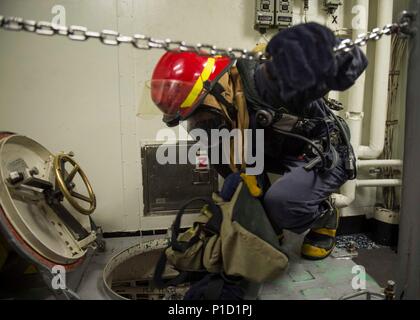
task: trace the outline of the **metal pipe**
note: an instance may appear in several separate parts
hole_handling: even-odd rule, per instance
[[[357,180],[349,181],[346,185],[348,189],[346,194],[333,194],[332,196],[335,206],[339,209],[343,209],[349,207],[355,199],[356,195],[356,189],[362,187],[398,187],[402,186],[402,180],[398,179],[374,179],[370,180]]]
[[[391,37],[387,37],[376,43],[374,73],[374,80],[372,104],[371,122],[370,127],[370,139],[369,146],[360,146],[358,149],[359,158],[364,159],[376,159],[380,156],[384,149],[385,142],[386,126],[388,103],[388,88],[391,53]],[[378,8],[377,25],[382,26],[387,24],[393,20],[393,1],[379,1]]]
[[[351,133],[351,141],[357,157],[358,150],[361,142],[364,101],[365,86],[366,80],[366,73],[363,73],[356,82],[349,92],[348,101],[348,108],[345,116]],[[355,200],[356,194],[356,185],[355,181],[349,181],[341,188],[341,194],[334,194],[333,198],[336,206],[341,209],[349,206]],[[353,5],[363,7],[365,11],[365,17],[359,26],[359,28],[353,30],[353,38],[355,38],[361,33],[367,33],[369,28],[368,21],[370,0],[354,0]],[[361,50],[366,54],[366,46]]]
[[[375,179],[373,180],[357,180],[356,182],[356,186],[359,187],[395,187],[402,186],[402,180],[398,179]]]
[[[357,80],[353,87],[349,90],[348,99],[348,107],[345,115],[351,134],[351,141],[357,157],[358,150],[361,142],[363,120],[364,100],[365,94],[366,72],[364,72]],[[355,28],[353,31],[353,38],[356,38],[360,34],[368,33],[369,0],[357,0],[354,4],[359,7],[363,7],[365,11],[365,20],[360,22],[359,28]],[[366,54],[367,50],[367,46],[360,49]]]
[[[356,187],[354,187],[354,195],[352,194],[346,193],[348,194],[339,194],[337,193],[332,195],[333,202],[335,207],[338,209],[343,209],[349,207],[354,200],[355,199],[355,195]]]
[[[374,159],[378,158],[383,151],[385,141],[385,137],[388,96],[388,77],[391,55],[391,38],[383,39],[376,44],[374,80],[370,142],[370,146],[360,146],[362,131],[364,95],[365,83],[365,74],[361,77],[349,94],[349,108],[346,114],[346,118],[352,135],[352,144],[358,158]],[[333,197],[335,204],[338,208],[345,208],[351,205],[354,201],[356,197],[356,188],[364,186],[373,187],[387,186],[396,184],[401,185],[401,181],[396,181],[370,180],[363,180],[361,181],[350,181],[343,186],[340,194],[334,194]],[[393,19],[393,5],[392,1],[386,1],[378,3],[378,25],[384,25]],[[370,162],[358,161],[358,168],[373,166],[380,167],[396,166],[400,167],[402,162],[396,161],[389,161],[380,160]],[[362,5],[368,10],[369,6],[369,1],[365,0],[358,0],[355,4]],[[363,28],[368,29],[368,20]],[[359,33],[362,30],[354,30]]]
[[[403,167],[403,161],[401,160],[359,160],[357,163],[357,167],[360,168],[376,167],[380,168],[387,167]]]

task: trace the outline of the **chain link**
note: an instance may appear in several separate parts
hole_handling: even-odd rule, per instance
[[[355,47],[362,47],[366,45],[370,41],[376,41],[380,40],[384,35],[388,36],[397,33],[400,29],[399,24],[389,24],[382,28],[374,28],[371,32],[364,34],[359,35],[355,41],[349,39],[343,40],[335,49],[334,47],[334,52],[347,52],[351,50]]]
[[[268,58],[262,53],[249,51],[245,49],[235,48],[230,48],[226,49],[207,44],[200,44],[192,45],[182,41],[178,41],[155,39],[144,35],[136,34],[132,36],[121,35],[119,32],[112,30],[104,30],[100,32],[90,31],[85,26],[61,26],[43,21],[25,20],[19,17],[6,17],[0,16],[0,28],[13,31],[25,31],[47,36],[59,35],[68,37],[70,40],[79,41],[85,41],[91,38],[99,39],[103,44],[111,46],[117,46],[121,44],[130,44],[137,49],[144,50],[159,49],[172,52],[176,51],[185,52],[193,52],[205,56],[226,56],[237,59],[264,60]],[[396,23],[387,25],[382,28],[376,28],[366,34],[359,35],[356,40],[347,39],[341,42],[338,46],[333,49],[335,53],[351,51],[354,47],[362,47],[371,41],[378,41],[384,36],[400,33],[404,28],[408,28],[409,21],[402,19],[400,24]]]

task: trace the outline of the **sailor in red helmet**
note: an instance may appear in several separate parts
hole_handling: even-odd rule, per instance
[[[164,115],[164,121],[169,125],[177,125],[181,120],[185,120],[189,118],[200,104],[208,89],[206,86],[212,83],[217,83],[217,76],[228,70],[231,65],[231,59],[227,57],[210,57],[202,56],[189,52],[183,53],[169,53],[164,55],[160,60],[154,71],[151,84],[152,86],[152,98],[156,105],[160,108]]]
[[[299,234],[309,231],[303,242],[301,253],[304,258],[315,260],[323,259],[330,255],[334,247],[339,215],[330,198],[345,182],[356,177],[356,159],[350,143],[350,133],[345,121],[335,115],[330,108],[338,107],[323,97],[331,90],[344,91],[351,87],[367,66],[367,59],[359,47],[346,52],[336,54],[333,49],[339,42],[330,29],[315,23],[307,23],[284,30],[273,37],[265,50],[270,59],[264,62],[245,60],[234,61],[225,57],[206,57],[191,53],[166,53],[156,66],[152,79],[152,99],[164,114],[163,121],[170,126],[175,126],[185,120],[190,131],[195,128],[211,129],[234,128],[264,129],[265,173],[255,178],[262,192],[258,194],[274,227],[281,237],[283,228]],[[224,177],[226,185],[238,176],[234,166],[216,164],[217,171]],[[270,172],[282,174],[282,178],[271,185],[266,176]]]

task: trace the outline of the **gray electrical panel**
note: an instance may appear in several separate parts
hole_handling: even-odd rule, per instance
[[[175,214],[184,203],[189,200],[196,197],[211,197],[212,193],[218,190],[218,175],[215,170],[208,166],[201,167],[197,164],[167,164],[161,165],[157,160],[156,155],[161,144],[149,144],[142,146],[141,151],[143,183],[144,216],[158,216],[162,215]],[[176,154],[176,159],[179,159],[179,152],[189,151],[193,143],[183,142],[179,142],[178,144],[164,145],[168,153]],[[197,213],[202,206],[202,203],[194,203],[186,212]]]
[[[291,27],[293,23],[293,8],[294,2],[293,0],[289,1],[276,0],[276,25],[279,29]]]
[[[274,27],[275,23],[275,0],[256,0],[255,17],[255,29],[259,29],[261,31]]]
[[[255,0],[255,21],[254,28],[262,33],[266,32],[268,29],[275,28],[281,29],[289,27],[293,25],[293,11],[294,1],[292,0],[287,1],[279,0]]]

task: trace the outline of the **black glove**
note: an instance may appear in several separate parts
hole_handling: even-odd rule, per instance
[[[343,52],[335,54],[335,59],[337,63],[338,67],[337,74],[332,77],[327,77],[326,82],[328,87],[332,90],[340,91],[344,91],[350,88],[364,71],[368,65],[368,60],[367,58],[360,48],[355,48],[349,52]],[[340,43],[339,39],[336,40],[336,46]]]
[[[275,104],[284,103],[288,105],[301,105],[319,99],[331,90],[347,90],[367,67],[367,59],[358,47],[347,53],[334,54],[333,48],[340,42],[329,28],[316,23],[308,23],[295,26],[280,32],[268,43],[267,53],[273,58],[257,69],[255,76],[256,85],[262,97]]]
[[[267,52],[272,58],[272,63],[269,63],[268,69],[275,68],[274,74],[278,74],[278,84],[283,100],[287,101],[299,92],[303,92],[320,84],[325,82],[326,78],[334,77],[338,71],[337,63],[334,57],[333,49],[336,43],[336,38],[331,30],[323,26],[316,23],[309,23],[298,25],[280,32],[268,43]]]

